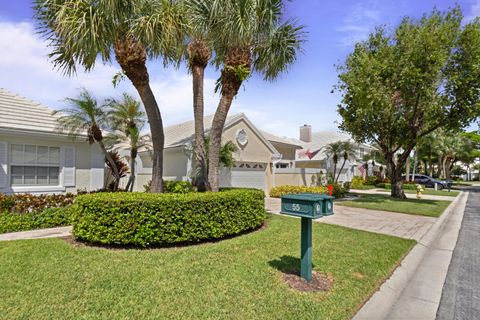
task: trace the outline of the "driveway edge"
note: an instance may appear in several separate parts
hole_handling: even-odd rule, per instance
[[[452,251],[456,242],[461,225],[465,205],[468,197],[468,193],[462,191],[452,202],[427,233],[423,236],[409,253],[402,261],[399,267],[393,273],[389,279],[383,283],[379,290],[375,293],[372,296],[356,314],[353,319],[356,320],[378,320],[391,318],[391,313],[403,292],[415,274],[422,261],[433,248],[435,244],[434,241],[446,225],[447,222],[453,213],[461,211],[461,216],[459,221],[455,221],[455,226],[448,232],[454,233],[454,237]],[[430,309],[435,308],[435,313],[440,301],[441,295],[436,303],[436,306],[432,305]],[[446,271],[442,279],[441,288],[446,278]],[[451,260],[451,254],[446,267],[447,271]]]

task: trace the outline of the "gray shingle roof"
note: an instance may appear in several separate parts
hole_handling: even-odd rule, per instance
[[[10,92],[3,88],[0,88],[0,129],[27,131],[53,133],[58,133],[57,129],[57,120],[58,116],[52,115],[53,110],[47,107]]]
[[[265,138],[271,142],[281,143],[284,144],[301,147],[302,146],[302,142],[299,140],[291,138],[285,137],[280,137],[270,133],[266,131],[260,130],[260,131]]]
[[[333,131],[320,131],[312,133],[312,141],[308,143],[301,141],[301,145],[303,146],[303,150],[297,151],[297,155],[296,160],[321,160],[326,157],[324,150],[322,148],[331,143],[339,141],[349,141],[354,142],[350,136],[339,132]],[[314,152],[321,149],[312,159],[310,159],[305,155],[305,151]]]

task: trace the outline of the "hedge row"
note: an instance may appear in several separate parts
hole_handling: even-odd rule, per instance
[[[111,193],[85,195],[77,197],[73,206],[73,234],[77,239],[100,244],[146,246],[162,246],[183,243],[189,243],[222,238],[257,228],[262,225],[265,219],[264,194],[262,190],[246,190],[238,189],[212,193],[162,194],[128,193],[117,194]]]
[[[14,194],[8,195],[0,193],[0,212],[23,213],[39,213],[46,209],[64,207],[72,204],[75,197],[75,195],[71,193],[61,194],[53,194],[49,195],[43,194],[39,195],[27,194]]]
[[[279,198],[283,196],[288,194],[309,193],[329,194],[329,189],[325,186],[307,186],[289,185],[280,186],[274,187],[270,190],[270,197]],[[337,198],[343,198],[348,191],[348,189],[344,187],[339,184],[333,184],[333,194],[331,194]]]
[[[403,183],[402,185],[402,189],[409,190],[416,190],[416,184],[412,183]],[[380,183],[376,185],[376,187],[381,188],[387,189],[391,189],[391,184],[389,183]]]
[[[0,212],[0,233],[23,231],[44,228],[48,228],[68,225],[71,224],[71,214],[68,207],[64,208],[49,208],[39,212],[18,213],[6,212]]]

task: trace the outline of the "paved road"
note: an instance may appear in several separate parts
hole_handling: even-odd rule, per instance
[[[480,320],[480,187],[471,187],[461,228],[443,289],[442,296],[436,318],[439,320]]]

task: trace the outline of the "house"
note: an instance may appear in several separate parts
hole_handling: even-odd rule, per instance
[[[231,141],[236,145],[237,149],[234,154],[235,163],[232,168],[221,168],[219,183],[221,187],[250,187],[262,189],[268,192],[273,186],[288,185],[311,185],[316,175],[320,172],[325,173],[333,165],[323,150],[328,143],[339,141],[352,140],[349,136],[333,132],[323,132],[311,133],[311,126],[300,127],[300,139],[281,137],[257,129],[244,113],[240,113],[227,117],[222,138],[222,144]],[[164,165],[163,171],[165,180],[190,180],[194,173],[193,147],[194,135],[194,120],[164,128],[165,138]],[[151,150],[139,150],[136,170],[137,174],[134,190],[141,191],[151,178],[152,167]],[[346,162],[339,181],[350,181],[353,175],[358,175],[357,168],[359,164],[354,158]],[[372,148],[362,144],[355,144],[357,148],[358,159]],[[204,125],[207,136],[211,126],[213,115],[204,117]],[[123,180],[121,186],[126,184],[127,179]],[[128,157],[128,152],[124,152],[124,156]]]
[[[85,142],[85,136],[74,141],[65,133],[59,133],[57,126],[57,116],[52,115],[53,110],[0,88],[0,193],[47,193],[74,192],[78,189],[95,190],[103,187],[104,173],[104,157],[100,149],[96,144],[90,145]]]

